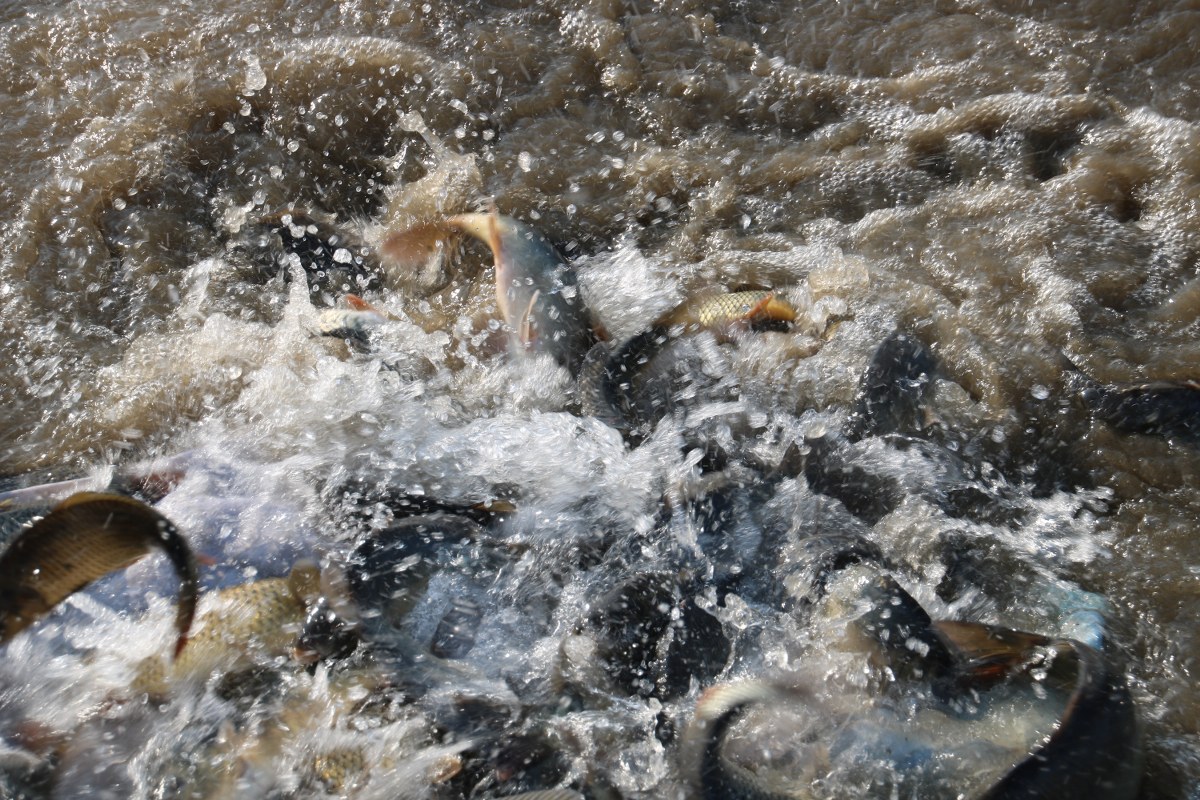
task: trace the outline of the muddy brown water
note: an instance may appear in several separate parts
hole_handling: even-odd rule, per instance
[[[1111,623],[1143,721],[1147,755],[1142,797],[1200,797],[1200,446],[1116,432],[1067,401],[1062,354],[1106,383],[1200,377],[1200,13],[1191,2],[1071,3],[474,2],[0,3],[0,235],[0,330],[5,366],[0,382],[0,473],[67,472],[182,452],[225,453],[237,464],[265,465],[305,510],[258,517],[318,525],[311,477],[369,460],[453,495],[528,488],[536,496],[601,495],[612,508],[649,502],[656,449],[625,455],[628,481],[584,469],[591,450],[555,471],[571,441],[569,380],[551,364],[513,365],[489,349],[486,320],[494,311],[486,252],[468,247],[446,276],[384,269],[379,288],[340,282],[307,294],[289,273],[255,261],[255,222],[281,210],[304,209],[343,230],[355,255],[370,254],[388,231],[444,214],[494,207],[541,229],[574,263],[587,303],[614,338],[629,337],[688,296],[715,288],[768,287],[790,292],[803,324],[743,342],[723,361],[755,408],[798,418],[810,410],[840,420],[874,347],[895,326],[916,331],[937,356],[942,421],[987,441],[996,467],[1031,496],[1099,491],[1104,510],[1085,514],[1083,550],[1059,571],[1111,603]],[[352,289],[398,317],[389,368],[312,333],[317,310]],[[642,781],[607,779],[629,796],[652,796],[676,784],[660,752]],[[498,437],[494,454],[470,434],[435,439],[405,432],[410,424]],[[903,509],[881,524],[910,537],[920,515]],[[204,527],[202,501],[174,508],[182,526]],[[627,768],[597,733],[594,757],[615,772]],[[272,492],[244,475],[234,480],[239,497]]]

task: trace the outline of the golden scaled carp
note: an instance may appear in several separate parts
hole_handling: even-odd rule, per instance
[[[539,231],[511,217],[492,212],[460,214],[391,234],[382,245],[382,252],[402,267],[418,269],[432,258],[440,258],[447,242],[465,234],[486,243],[494,255],[497,307],[510,334],[510,351],[517,353],[532,351],[548,353],[573,374],[577,374],[586,352],[596,340],[591,318],[579,293],[575,274],[564,258]]]
[[[319,569],[313,562],[297,563],[288,577],[263,579],[221,590],[206,598],[207,611],[201,615],[196,631],[185,649],[171,663],[160,657],[150,657],[139,663],[132,686],[135,692],[158,697],[166,696],[173,685],[190,680],[205,680],[214,673],[233,671],[269,660],[293,657],[310,605],[316,602],[321,593]]]
[[[686,331],[703,330],[719,331],[738,326],[752,327],[774,323],[787,324],[795,322],[797,315],[796,309],[776,292],[768,290],[747,290],[743,291],[703,294],[681,304],[654,323],[653,328],[670,328],[682,325]]]
[[[177,639],[173,656],[177,659],[186,646],[199,594],[196,558],[175,525],[158,511],[128,496],[82,491],[71,496],[20,533],[0,558],[0,642],[7,642],[69,596],[109,573],[127,566],[158,547],[166,553],[180,579],[176,621]]]

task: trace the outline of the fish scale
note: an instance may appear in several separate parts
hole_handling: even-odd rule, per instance
[[[677,325],[694,326],[705,328],[734,324],[739,322],[750,323],[773,321],[780,322],[793,322],[796,317],[796,311],[790,304],[778,297],[774,291],[762,290],[748,290],[704,296],[680,305],[663,319],[661,324],[668,326]]]
[[[190,679],[205,679],[216,671],[234,669],[257,658],[274,658],[289,655],[299,636],[310,600],[314,597],[319,579],[315,565],[300,564],[285,578],[268,578],[228,588],[216,593],[212,609],[202,616],[199,629],[173,664],[153,655],[139,664],[132,686],[134,692],[160,696],[166,695],[171,686]]]
[[[197,562],[177,528],[159,512],[132,498],[105,493],[81,492],[69,497],[21,533],[0,558],[0,641],[8,641],[70,595],[112,571],[126,567],[156,547],[164,550],[181,578],[176,625],[178,632],[175,655],[184,648],[198,597]]]

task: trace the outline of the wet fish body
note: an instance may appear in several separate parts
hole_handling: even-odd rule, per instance
[[[707,293],[683,303],[658,319],[646,329],[617,346],[604,342],[597,343],[586,355],[579,377],[581,403],[585,412],[622,431],[631,441],[638,442],[645,438],[659,420],[676,412],[681,404],[679,398],[686,396],[696,405],[698,396],[712,399],[703,385],[706,370],[686,343],[686,335],[707,331],[723,339],[733,330],[757,330],[790,325],[796,318],[796,309],[777,292],[766,290],[748,290],[736,292]]]
[[[1179,382],[1156,382],[1123,387],[1094,386],[1084,390],[1081,395],[1095,415],[1118,431],[1178,439],[1191,443],[1200,443],[1200,381],[1183,381]]]
[[[1016,800],[1026,798],[1097,797],[1106,800],[1128,800],[1136,795],[1141,775],[1140,730],[1124,678],[1098,652],[1082,644],[970,623],[936,622],[930,628],[941,643],[953,649],[965,687],[986,691],[1010,681],[1039,681],[1066,697],[1060,720],[1049,736],[1032,744],[1027,753],[976,796],[990,800]],[[799,687],[758,680],[712,687],[701,698],[685,737],[684,768],[691,777],[693,796],[707,800],[793,800],[818,796],[804,779],[789,785],[784,777],[767,777],[731,761],[722,750],[729,729],[754,705],[808,706],[817,717],[828,715],[811,692]],[[876,743],[888,753],[903,743]],[[850,722],[827,719],[826,723],[848,728]],[[888,645],[894,654],[902,644]]]
[[[701,329],[722,331],[737,327],[750,328],[760,328],[775,325],[785,326],[795,321],[797,313],[794,307],[777,292],[769,290],[747,290],[743,291],[702,294],[681,304],[656,322],[651,327],[666,327],[683,326],[685,330],[696,330]]]
[[[170,520],[144,503],[121,495],[87,492],[75,494],[55,507],[47,515],[23,530],[0,556],[0,628],[5,642],[53,609],[58,603],[107,573],[125,567],[156,548],[164,550],[180,578],[176,627],[178,633],[174,654],[177,658],[186,645],[199,593],[197,563],[186,540]]]
[[[580,295],[574,271],[563,257],[539,231],[511,217],[495,213],[472,213],[452,216],[442,221],[391,234],[383,248],[393,259],[415,267],[431,256],[439,257],[438,244],[457,234],[469,235],[487,244],[492,252],[495,266],[497,309],[509,330],[512,353],[546,352],[575,376],[595,339],[591,317]]]
[[[132,685],[133,691],[159,697],[168,695],[174,687],[189,681],[206,681],[213,676],[280,658],[290,657],[299,642],[309,607],[314,604],[319,593],[320,574],[314,564],[299,564],[288,577],[262,579],[220,590],[211,598],[212,608],[202,615],[197,632],[179,656],[171,663],[153,656],[140,663]]]
[[[936,362],[929,350],[915,335],[902,331],[895,331],[878,347],[862,377],[854,410],[845,430],[846,437],[852,441],[865,437],[896,433],[910,434],[918,432],[923,426],[924,403],[933,378]]]
[[[325,294],[327,305],[343,293],[349,291],[361,292],[380,287],[379,268],[373,261],[364,257],[365,247],[330,220],[320,219],[315,213],[302,209],[286,209],[259,218],[250,231],[265,230],[277,239],[265,254],[255,253],[256,258],[270,257],[280,263],[270,265],[274,269],[285,265],[293,260],[303,268],[313,292]]]

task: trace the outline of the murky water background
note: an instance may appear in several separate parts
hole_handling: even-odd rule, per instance
[[[935,614],[1057,632],[1035,598],[940,597],[932,542],[953,531],[1005,541],[1028,562],[1109,598],[1111,634],[1125,660],[1146,733],[1145,797],[1200,797],[1200,450],[1195,445],[1115,432],[1067,400],[1061,354],[1104,382],[1200,378],[1200,13],[1187,3],[809,3],[324,3],[128,3],[3,4],[0,55],[3,379],[0,473],[72,473],[183,453],[188,477],[159,505],[217,565],[206,573],[210,587],[284,573],[302,555],[337,560],[353,536],[338,487],[351,479],[466,504],[502,497],[515,503],[496,534],[514,548],[495,577],[443,576],[431,597],[474,591],[488,610],[459,684],[504,706],[568,689],[583,697],[553,724],[564,765],[553,778],[604,796],[671,797],[680,781],[653,699],[607,696],[559,663],[565,637],[631,562],[660,569],[696,530],[691,522],[664,523],[661,498],[697,482],[706,438],[774,465],[813,425],[841,426],[873,349],[898,326],[929,342],[940,366],[934,404],[944,426],[1014,486],[1030,516],[1017,528],[952,518],[916,496],[868,527],[790,477],[754,506],[751,536],[858,524],[905,569],[910,590]],[[632,449],[604,423],[578,415],[570,377],[548,358],[513,360],[493,348],[490,256],[469,246],[446,275],[383,267],[374,284],[337,274],[311,290],[261,232],[266,216],[300,208],[342,229],[352,259],[370,259],[385,233],[441,214],[478,210],[488,202],[543,231],[571,259],[589,307],[614,339],[629,337],[696,292],[753,285],[783,291],[802,313],[794,329],[696,345],[724,387]],[[7,748],[21,725],[72,732],[57,796],[171,796],[163,776],[178,741],[237,751],[206,738],[231,711],[210,693],[95,720],[93,712],[168,635],[133,612],[169,609],[171,581],[149,562],[73,601],[65,612],[6,648],[0,704]],[[358,796],[425,795],[425,768],[448,749],[438,735],[439,681],[434,697],[369,729],[298,732],[247,769],[259,794],[322,791],[294,783],[307,753],[347,742],[362,750],[371,774]],[[757,641],[723,669],[722,680],[788,666],[824,640],[734,592],[718,607],[711,591],[704,598],[737,641]],[[316,334],[319,312],[351,290],[393,315],[368,353]],[[700,687],[664,706],[682,722]],[[430,636],[438,610],[413,620],[413,637]],[[621,558],[586,553],[600,539],[623,551]],[[749,559],[737,569],[787,571],[782,565]]]

